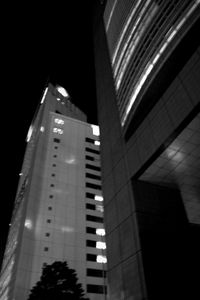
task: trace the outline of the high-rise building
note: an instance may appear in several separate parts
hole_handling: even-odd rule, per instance
[[[103,222],[103,199],[101,188],[100,143],[98,126],[87,123],[85,114],[72,104],[66,90],[60,87],[55,87],[49,84],[45,91],[27,135],[27,147],[21,172],[3,263],[0,281],[0,300],[26,300],[31,289],[40,278],[43,266],[58,261],[67,261],[68,265],[76,271],[79,283],[81,283],[88,299],[99,300],[104,299],[106,290],[106,275],[105,232]]]
[[[168,0],[108,0],[104,1],[96,1],[94,8],[94,49],[99,128],[101,128],[101,156],[103,180],[104,210],[108,261],[108,292],[111,300],[126,299],[177,299],[182,298],[195,299],[199,298],[198,281],[195,274],[200,266],[199,256],[200,212],[200,97],[200,50],[199,46],[200,18],[200,0]]]

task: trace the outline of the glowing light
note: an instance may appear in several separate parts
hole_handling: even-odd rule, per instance
[[[64,124],[64,120],[57,118],[53,121],[55,121],[55,123],[63,125]]]
[[[113,65],[115,60],[115,59],[117,55],[118,51],[124,36],[129,25],[132,19],[134,14],[135,14],[136,10],[138,7],[141,1],[142,0],[139,0],[136,5],[133,6],[133,10],[130,15],[124,27],[121,35],[117,44],[117,46],[113,55],[112,62]]]
[[[97,255],[97,258],[96,259],[97,263],[107,263],[107,260],[106,256],[101,255]]]
[[[54,127],[56,128],[53,128],[53,131],[54,133],[63,134],[63,130],[59,128]]]
[[[42,104],[44,102],[48,89],[48,87],[47,87],[44,92],[43,96],[40,103]]]
[[[93,131],[93,135],[99,136],[100,134],[99,126],[91,124],[92,129]]]
[[[57,87],[58,92],[63,96],[65,97],[69,97],[69,95],[65,89],[63,87],[59,86],[60,87]]]
[[[96,244],[96,248],[99,249],[104,249],[102,250],[106,249],[106,243],[105,242],[97,241]]]
[[[62,100],[58,97],[56,98],[58,102],[59,101]]]
[[[74,156],[72,155],[70,156],[69,157],[65,159],[65,163],[70,164],[75,164],[76,162],[76,160]]]
[[[40,129],[41,132],[44,132],[44,126],[41,126]]]
[[[97,195],[96,194],[94,199],[97,201],[103,201],[103,196]]]
[[[100,145],[100,141],[95,141],[94,144],[98,146]]]
[[[65,231],[65,233],[69,233],[74,232],[74,228],[66,226],[62,226],[61,229],[61,230],[64,234]]]
[[[23,174],[24,173],[19,173],[19,176],[22,176]]]
[[[115,0],[115,2],[114,3],[111,11],[109,17],[106,28],[106,30],[107,32],[110,24],[110,23],[114,10],[117,3],[117,0]]]
[[[97,228],[96,230],[96,234],[100,236],[105,236],[105,229],[101,228]]]
[[[197,0],[187,13],[180,21],[176,26],[171,27],[171,28],[168,32],[165,37],[165,42],[161,44],[160,49],[158,47],[158,50],[154,55],[151,61],[148,63],[140,77],[132,93],[124,113],[122,116],[122,120],[121,123],[123,127],[125,123],[125,122],[132,107],[142,87],[148,76],[157,62],[161,55],[169,44],[173,39],[176,34],[180,29],[183,25],[187,19],[198,5],[199,5],[200,1],[198,0]]]
[[[28,229],[32,229],[33,225],[32,226],[32,221],[30,219],[26,219],[25,221],[25,225],[24,226]]]
[[[34,127],[31,125],[29,128],[26,140],[28,143],[30,141],[33,131]]]
[[[105,211],[104,210],[102,205],[96,205],[96,210],[101,212]]]

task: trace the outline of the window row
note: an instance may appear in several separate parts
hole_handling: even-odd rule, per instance
[[[101,201],[99,202],[103,201],[103,196],[99,195],[95,195],[95,194],[88,192],[86,192],[86,198],[92,199],[97,201]]]
[[[101,180],[101,176],[100,176],[93,174],[85,172],[87,173],[85,174],[86,178],[96,179],[97,180]]]
[[[103,285],[87,284],[87,293],[91,293],[102,294],[107,294],[107,287],[104,285]]]
[[[87,188],[89,188],[101,190],[101,186],[96,184],[86,182],[86,184],[85,184]]]
[[[86,246],[89,247],[93,248],[102,249],[102,250],[106,249],[106,243],[101,241],[87,240],[86,241]]]
[[[97,171],[101,171],[101,168],[97,166],[89,165],[91,164],[86,164],[85,167],[89,169]]]
[[[100,152],[101,151],[97,150],[91,148],[87,147],[84,149],[88,152],[95,154],[100,154]]]

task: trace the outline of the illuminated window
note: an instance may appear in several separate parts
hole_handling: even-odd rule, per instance
[[[97,241],[96,244],[96,248],[99,249],[106,249],[106,243],[105,242]]]
[[[64,124],[64,120],[57,118],[53,121],[55,121],[55,123],[63,125]]]
[[[59,86],[58,85],[57,89],[60,94],[65,97],[69,97],[69,95],[65,89],[63,87]]]
[[[28,229],[32,229],[32,225],[33,227],[32,222],[30,219],[26,219],[25,221],[25,225],[24,226]]]
[[[99,126],[91,124],[92,129],[93,131],[93,135],[99,136],[100,134]]]
[[[103,201],[103,196],[97,195],[96,194],[94,199],[97,201]]]
[[[102,212],[104,212],[103,206],[101,205],[96,205],[96,210]]]
[[[105,229],[103,228],[97,228],[96,230],[96,234],[101,236],[105,236]]]
[[[59,128],[54,127],[53,130],[54,133],[63,134],[63,130]]]
[[[94,144],[98,146],[100,145],[100,141],[95,141],[95,143]]]
[[[101,255],[97,255],[97,258],[96,259],[97,263],[107,263],[107,260],[106,256]]]
[[[44,126],[41,126],[40,129],[41,132],[44,132]]]

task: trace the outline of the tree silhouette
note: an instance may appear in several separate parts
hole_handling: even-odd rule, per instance
[[[28,300],[74,300],[89,300],[88,298],[84,298],[84,291],[80,283],[78,283],[77,275],[75,270],[69,268],[67,262],[57,261],[49,265],[46,265],[43,267],[42,274],[39,281],[36,284],[31,290]]]

